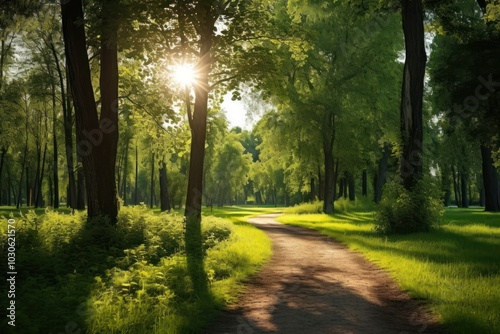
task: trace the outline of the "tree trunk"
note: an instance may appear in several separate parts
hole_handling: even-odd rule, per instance
[[[138,147],[136,144],[135,151],[135,188],[134,203],[135,205],[139,204],[138,199]]]
[[[374,189],[374,203],[380,203],[382,196],[382,191],[383,187],[386,182],[386,176],[388,165],[389,154],[390,150],[388,145],[384,145],[382,156],[378,164],[378,169],[375,176]]]
[[[36,186],[35,203],[34,201],[35,207],[36,208],[41,207],[43,204],[42,191],[43,179],[45,170],[45,166],[47,147],[47,142],[46,144],[45,142],[43,155],[41,163],[41,170],[38,177],[38,182]]]
[[[86,195],[85,182],[85,178],[83,170],[80,165],[77,171],[77,191],[76,208],[79,210],[85,210],[85,199]]]
[[[483,144],[481,147],[482,165],[484,197],[485,205],[485,211],[494,212],[500,212],[500,196],[498,184],[498,176],[496,168],[493,164],[492,153],[491,148]]]
[[[67,205],[73,209],[77,209],[77,192],[75,176],[74,156],[73,135],[73,122],[70,89],[69,76],[66,77],[66,87],[56,51],[54,46],[51,46],[56,65],[56,69],[58,74],[61,93],[61,103],[63,111],[64,134],[66,163],[68,175],[68,180]]]
[[[401,122],[402,154],[400,164],[400,174],[404,187],[408,190],[412,190],[415,185],[422,177],[422,158],[423,136],[422,109],[426,60],[425,41],[423,21],[423,17],[422,0],[402,0],[402,16],[406,55],[403,78],[401,109]]]
[[[334,116],[332,112],[325,112],[324,118],[323,131],[323,148],[325,168],[324,195],[324,199],[323,212],[327,214],[333,214],[334,210],[335,190],[336,190],[335,179],[334,161],[333,152],[335,124],[334,123]]]
[[[362,196],[368,196],[367,181],[367,171],[365,170],[363,170],[362,175]]]
[[[465,172],[462,172],[461,175],[460,179],[461,187],[461,207],[464,208],[468,208],[469,206],[468,192],[467,185],[467,176]]]
[[[52,75],[51,80],[52,107],[52,122],[53,144],[53,160],[52,164],[53,170],[53,196],[52,207],[56,209],[59,208],[59,200],[58,165],[58,155],[57,132],[57,123],[56,100],[56,92],[55,83]],[[62,99],[62,105],[66,102]]]
[[[116,36],[117,27],[106,20],[113,18],[111,22],[116,22],[116,18],[112,16],[112,5],[105,2],[102,9],[101,60],[100,88],[101,94],[101,112],[99,120],[92,84],[83,21],[83,16],[82,0],[61,1],[61,8],[65,49],[69,78],[75,109],[78,146],[78,152],[82,159],[87,197],[87,207],[89,222],[93,218],[100,215],[108,217],[111,224],[115,224],[118,208],[116,195],[115,172],[116,152],[118,136],[118,115],[117,111],[118,95],[118,74]]]
[[[324,199],[324,185],[322,176],[321,172],[321,168],[319,164],[318,166],[318,199],[321,201],[325,200]]]
[[[125,151],[123,177],[123,183],[122,188],[124,205],[127,205],[127,186],[128,166],[128,159],[129,147],[130,139],[127,139]]]
[[[313,177],[311,177],[310,180],[310,201],[314,201],[316,196],[315,178]]]
[[[153,152],[152,156],[151,169],[150,189],[150,208],[153,208],[154,204],[154,174],[155,168],[154,170],[155,164],[155,156]]]
[[[22,183],[25,170],[28,167],[26,167],[27,147],[27,140],[26,142],[23,157],[21,168],[21,175],[19,180],[18,193],[16,204],[16,209],[20,209],[19,208],[21,204],[22,188]],[[27,176],[26,174],[26,178],[27,180]]]
[[[348,173],[348,180],[347,184],[348,186],[349,200],[351,201],[355,201],[356,196],[355,193],[355,180],[354,176],[350,173]]]
[[[11,203],[13,193],[15,197],[15,192],[13,188],[12,180],[10,170],[10,168],[7,168],[8,183],[8,187],[7,198],[8,196],[7,205],[10,206],[11,206],[12,202]]]
[[[102,161],[97,161],[96,168],[97,180],[99,199],[99,213],[110,218],[112,224],[116,224],[116,219],[118,212],[118,204],[116,184],[116,161],[119,135],[118,126],[118,84],[119,80],[118,73],[118,54],[117,41],[118,19],[116,18],[117,12],[112,2],[104,2],[101,15],[102,33],[100,42],[101,46],[100,69],[100,78],[101,110],[99,124],[99,130],[102,134],[102,144],[97,147]]]
[[[211,51],[213,43],[215,22],[218,16],[211,1],[201,1],[196,4],[197,29],[199,36],[199,58],[196,67],[198,77],[194,86],[195,100],[193,113],[191,113],[191,107],[188,97],[186,105],[191,133],[191,140],[190,161],[185,211],[186,225],[185,236],[186,252],[188,268],[195,290],[199,294],[205,295],[208,290],[206,274],[204,270],[201,230],[201,216],[203,187],[203,177],[207,121],[208,95],[211,89],[209,82],[209,77],[212,62]],[[183,22],[188,18],[184,18],[179,21]]]
[[[37,208],[38,187],[40,175],[41,161],[41,147],[39,142],[37,139],[36,146],[37,157],[36,164],[36,169],[35,176],[32,187],[33,191],[33,200],[32,202],[30,198],[30,207],[32,204]]]
[[[167,167],[166,163],[162,161],[162,165],[159,171],[160,173],[160,202],[161,210],[162,212],[167,211],[169,212],[171,210],[170,199],[168,189]]]
[[[348,188],[349,176],[348,172],[344,172],[343,181],[342,195],[344,199],[347,199],[348,197]]]
[[[456,172],[454,166],[451,167],[453,181],[455,200],[455,204],[458,206],[456,207],[460,207],[461,204],[459,190],[457,178]]]
[[[485,193],[484,186],[480,189],[479,194],[479,206],[484,207],[485,207]]]

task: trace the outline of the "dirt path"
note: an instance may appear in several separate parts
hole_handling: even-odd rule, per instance
[[[212,334],[245,334],[268,333],[306,334],[325,333],[378,333],[382,334],[445,333],[418,302],[412,300],[381,270],[341,244],[314,231],[280,224],[274,220],[278,215],[264,215],[248,221],[266,232],[273,242],[273,255],[270,262],[247,284],[247,288],[240,301],[221,314],[217,320],[203,333]]]

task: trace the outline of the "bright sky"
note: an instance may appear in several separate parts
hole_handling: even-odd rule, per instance
[[[257,113],[253,112],[251,118],[247,117],[247,114],[250,114],[249,105],[243,101],[238,100],[234,101],[230,98],[232,97],[231,91],[224,96],[224,100],[221,106],[222,110],[225,114],[229,124],[229,128],[240,127],[245,130],[251,130],[255,124],[261,117],[262,110],[259,110]]]

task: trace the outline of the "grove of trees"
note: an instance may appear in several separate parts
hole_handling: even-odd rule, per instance
[[[481,205],[488,211],[500,211],[498,168],[500,164],[500,4],[496,1],[479,0],[327,1],[262,0],[242,1],[134,1],[71,0],[58,2],[3,1],[0,7],[0,205],[87,209],[89,221],[102,216],[113,226],[120,206],[143,203],[166,211],[183,208],[187,223],[186,236],[200,234],[201,207],[237,204],[288,205],[317,200],[323,201],[323,212],[333,215],[335,201],[341,198],[353,201],[360,197],[380,203],[385,182],[395,180],[410,192],[428,176],[441,188],[443,205]],[[224,97],[231,93],[234,99],[259,97],[247,106],[249,113],[261,116],[252,129],[230,128],[221,106]],[[182,83],[173,74],[180,66],[192,66],[192,79]],[[192,241],[193,257],[202,256],[198,239]]]

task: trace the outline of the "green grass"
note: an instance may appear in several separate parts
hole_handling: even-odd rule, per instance
[[[283,223],[315,229],[340,241],[350,248],[363,254],[366,258],[387,270],[403,289],[407,291],[415,298],[426,300],[442,322],[454,333],[500,333],[500,214],[487,213],[479,209],[448,209],[441,224],[433,232],[404,235],[381,236],[374,231],[373,212],[341,212],[330,216],[322,214],[300,215],[283,215],[278,220]]]
[[[264,214],[279,213],[283,212],[285,208],[275,207],[265,207],[243,206],[231,206],[219,208],[215,207],[211,210],[210,208],[203,208],[203,216],[213,215],[217,217],[225,218],[230,220],[235,223],[246,223],[247,220],[252,217]]]
[[[243,283],[271,257],[271,244],[265,234],[244,221],[250,216],[277,211],[273,208],[232,207],[213,210],[215,215],[225,218],[203,215],[202,234],[206,251],[204,263],[209,282],[209,294],[200,296],[195,293],[188,272],[186,256],[183,250],[183,234],[182,219],[181,215],[152,214],[151,210],[139,206],[122,208],[119,216],[118,229],[110,231],[99,224],[89,231],[84,228],[85,214],[79,211],[75,215],[41,210],[30,212],[2,208],[0,215],[8,216],[12,211],[17,220],[16,227],[18,286],[16,297],[16,324],[25,333],[54,333],[80,330],[86,333],[197,333],[216,314],[216,310],[236,301],[244,287]],[[1,254],[5,252],[5,223],[0,226],[1,238]],[[1,333],[8,326],[3,318],[0,324]],[[96,240],[105,240],[106,247],[101,246]],[[5,291],[6,283],[0,282],[1,291]]]

